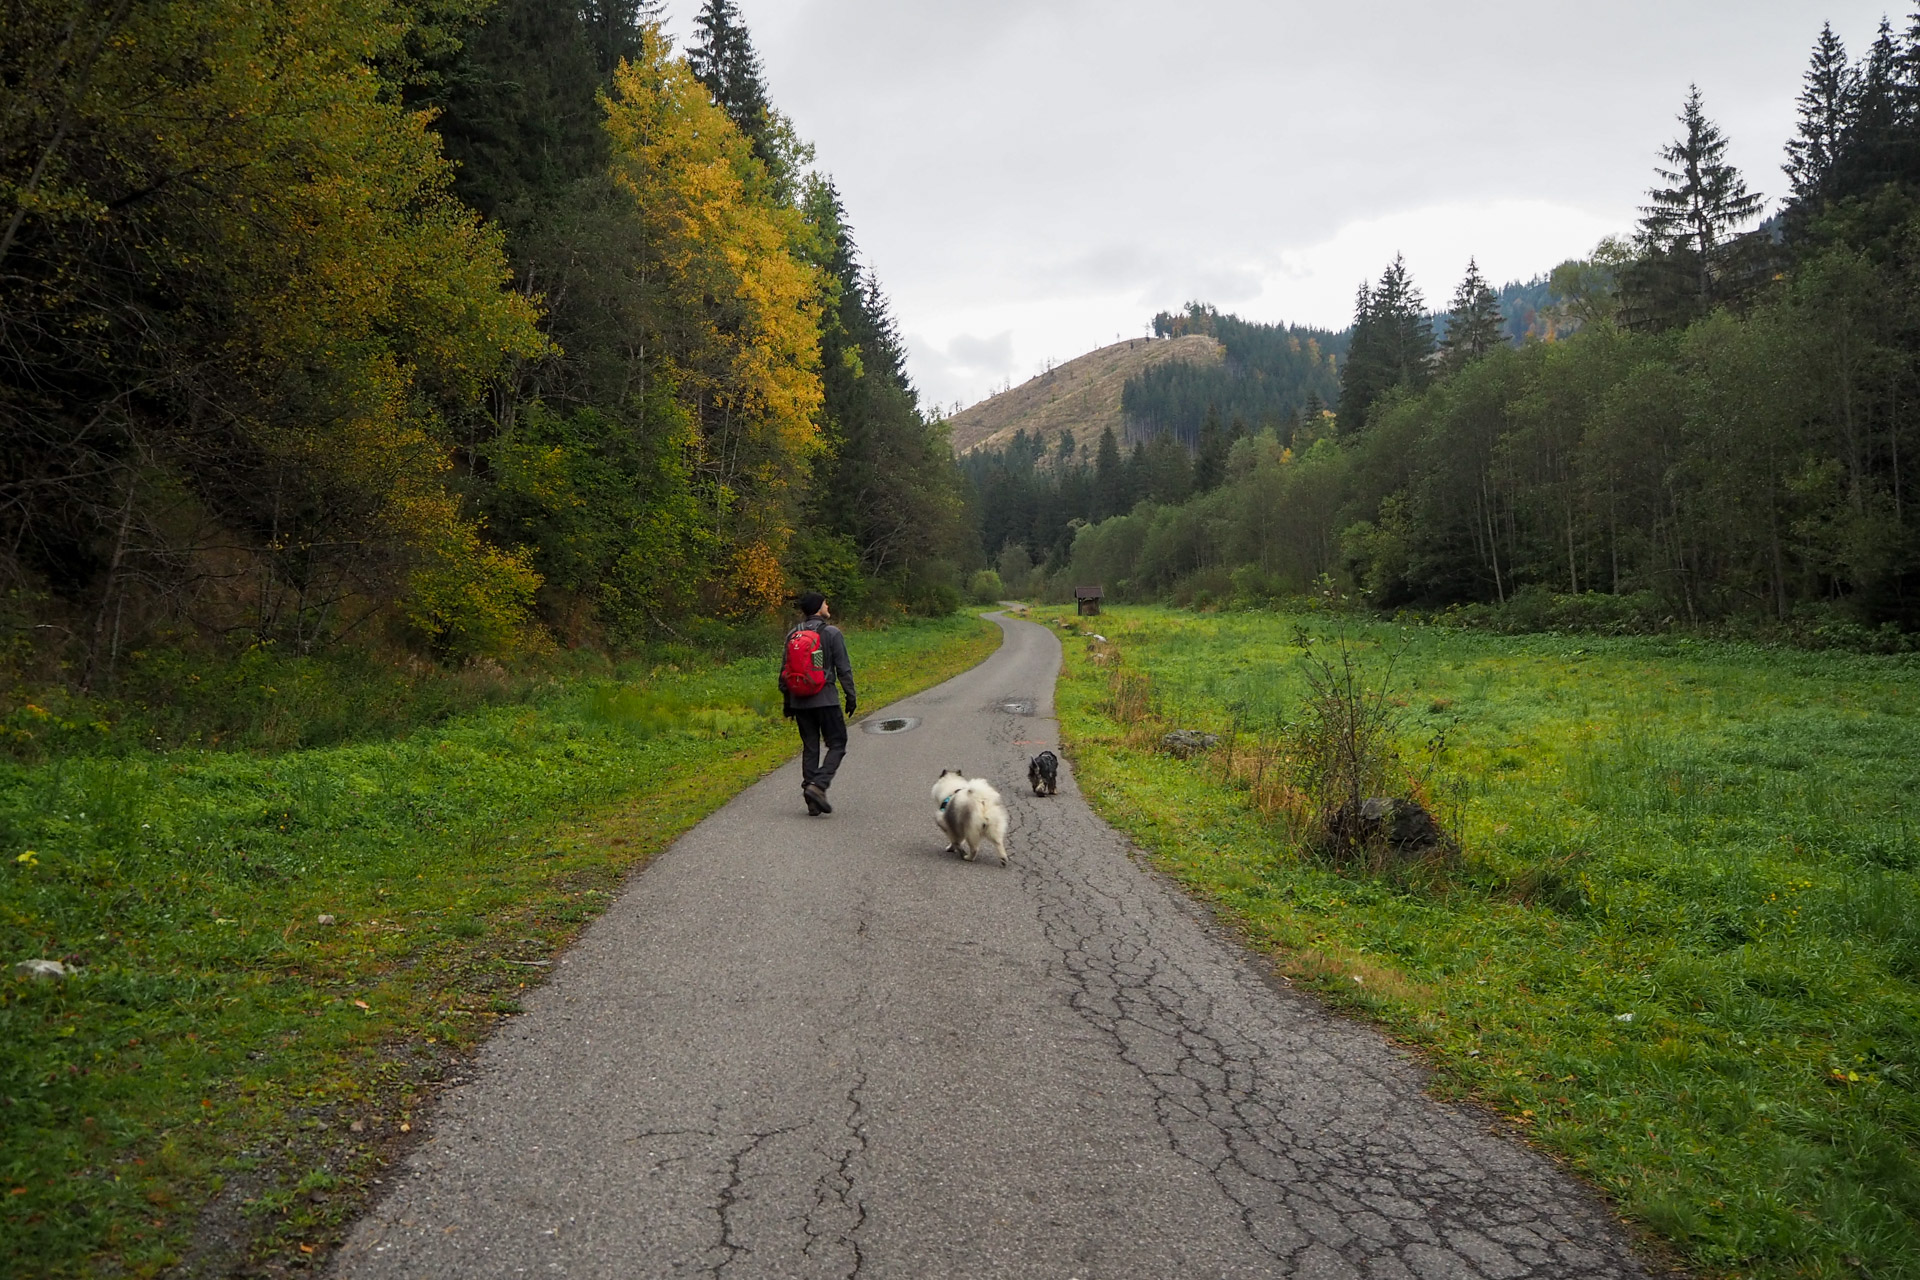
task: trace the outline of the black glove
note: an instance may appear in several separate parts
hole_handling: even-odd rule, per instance
[[[856,699],[852,694],[848,694],[844,700],[844,705],[845,715],[849,717],[854,716],[856,709]]]

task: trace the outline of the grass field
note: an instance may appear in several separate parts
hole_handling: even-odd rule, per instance
[[[625,873],[793,751],[790,728],[779,714],[772,653],[748,661],[620,672],[621,679],[554,683],[527,701],[465,713],[407,734],[280,753],[192,750],[68,754],[0,765],[0,958],[66,958],[85,972],[67,983],[0,981],[0,1276],[149,1275],[181,1263],[218,1273],[248,1260],[273,1272],[319,1261],[386,1161],[413,1140],[415,1111],[569,940],[610,902]],[[974,617],[849,632],[863,703],[872,708],[965,670],[997,647],[998,629]]]
[[[1519,637],[1252,613],[1203,615],[1131,607],[1087,623],[1119,646],[1121,670],[1147,676],[1149,714],[1131,725],[1090,645],[1069,640],[1058,706],[1079,779],[1098,810],[1150,849],[1166,871],[1225,908],[1295,981],[1376,1019],[1436,1066],[1439,1092],[1485,1102],[1604,1189],[1623,1212],[1708,1276],[1920,1277],[1920,838],[1910,797],[1920,776],[1920,663],[1912,658],[1819,654],[1657,638]],[[1466,853],[1460,868],[1420,883],[1342,871],[1294,847],[1231,762],[1297,715],[1304,682],[1294,629],[1330,638],[1343,631],[1376,673],[1394,653],[1409,750],[1447,731],[1434,792],[1457,817]],[[1223,734],[1221,747],[1184,763],[1153,750],[1160,732],[1191,726]]]

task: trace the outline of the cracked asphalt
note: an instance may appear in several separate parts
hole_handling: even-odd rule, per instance
[[[1027,757],[1058,742],[1051,706],[1060,642],[1043,627],[1003,617],[1004,647],[973,671],[870,717],[920,716],[918,728],[888,736],[856,731],[826,819],[806,816],[794,762],[747,790],[647,867],[482,1052],[472,1079],[443,1098],[429,1138],[399,1170],[333,1262],[338,1277],[1071,1277],[1554,1278],[1642,1276],[1621,1227],[1589,1191],[1474,1113],[1426,1097],[1421,1070],[1375,1033],[1277,985],[1195,905],[1131,859],[1128,843],[1088,810],[1065,764],[1059,796],[1035,799],[1024,784]],[[944,855],[928,790],[943,766],[990,777],[1010,802],[1012,867]]]

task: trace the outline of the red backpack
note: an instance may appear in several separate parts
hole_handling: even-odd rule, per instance
[[[820,693],[827,685],[826,659],[821,631],[803,625],[788,636],[780,678],[780,686],[786,693],[800,697],[809,697]]]

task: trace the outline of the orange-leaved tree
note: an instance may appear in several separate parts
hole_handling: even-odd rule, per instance
[[[624,266],[651,298],[643,340],[659,375],[671,379],[697,427],[693,468],[718,551],[709,585],[711,606],[740,614],[772,607],[784,589],[779,564],[790,534],[807,462],[820,445],[819,316],[827,282],[801,251],[810,232],[798,211],[785,202],[754,150],[655,26],[643,31],[639,56],[619,67],[605,105],[615,184],[631,201],[639,226],[636,256]]]
[[[488,544],[451,485],[453,445],[483,412],[484,390],[510,361],[542,351],[534,304],[509,289],[500,239],[449,194],[450,171],[426,115],[404,105],[395,75],[421,43],[410,7],[385,0],[19,0],[0,54],[0,421],[8,444],[0,476],[0,570],[9,585],[54,593],[83,618],[90,665],[117,649],[121,629],[161,620],[313,643],[383,612],[404,617],[446,652],[493,650],[522,641],[535,578],[525,555]]]

